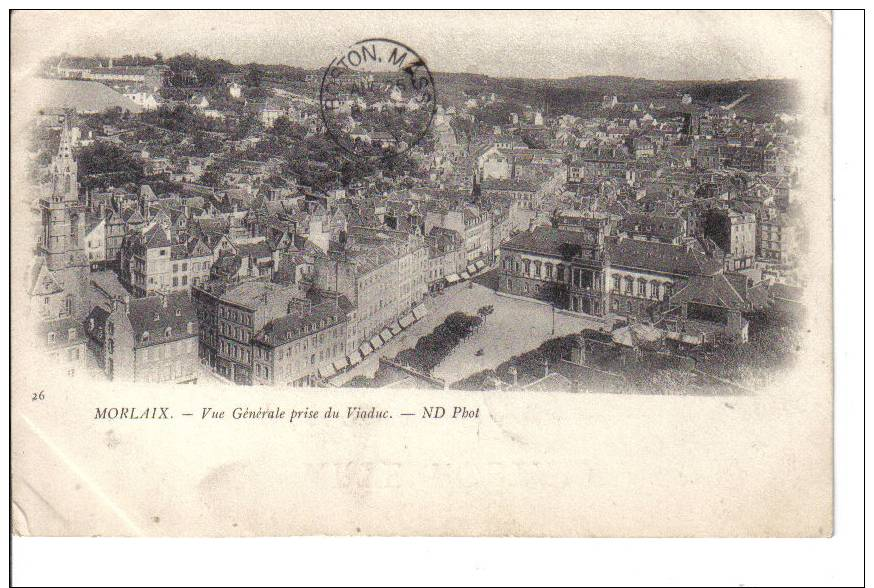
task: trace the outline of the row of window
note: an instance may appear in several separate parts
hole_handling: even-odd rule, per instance
[[[77,332],[76,328],[69,328],[67,331],[67,341],[75,341],[77,337]],[[56,340],[56,332],[49,332],[47,338],[49,344],[54,344]]]
[[[251,325],[251,316],[247,313],[223,306],[219,306],[219,314],[221,318],[225,318],[249,326]]]
[[[523,259],[522,261],[510,259],[504,259],[502,263],[504,269],[515,273],[537,278],[544,278],[548,280],[554,279],[560,282],[565,282],[565,266],[561,264],[554,265],[549,262],[543,262],[536,260]]]
[[[661,300],[669,298],[672,292],[672,284],[669,282],[662,282],[655,280],[647,280],[644,278],[635,278],[631,276],[623,276],[614,274],[612,277],[612,289],[614,293],[619,293],[629,296],[633,296]]]
[[[150,332],[147,330],[142,333],[141,338],[141,343],[149,343],[151,336]],[[186,332],[189,334],[193,334],[194,330],[194,322],[189,321],[186,326]],[[173,332],[173,328],[169,326],[163,330],[164,337],[168,337],[172,336]]]

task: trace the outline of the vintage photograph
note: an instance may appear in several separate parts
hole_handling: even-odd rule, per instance
[[[21,534],[338,534],[729,535],[828,535],[831,531],[831,302],[830,18],[828,12],[499,12],[17,11],[11,16],[13,412],[14,532]],[[691,506],[736,501],[699,519],[633,523],[608,516],[562,499],[538,523],[515,518],[528,502],[516,489],[484,510],[490,517],[468,527],[464,517],[358,523],[358,497],[331,521],[224,519],[227,512],[173,517],[173,496],[186,496],[187,481],[171,496],[151,473],[116,463],[174,457],[173,446],[214,458],[216,470],[193,473],[182,457],[161,474],[185,469],[204,504],[227,501],[244,479],[260,479],[279,457],[231,458],[221,452],[258,454],[273,434],[294,453],[323,446],[357,447],[339,461],[372,467],[331,473],[311,468],[257,485],[247,496],[269,497],[284,477],[301,475],[305,503],[335,483],[376,493],[378,469],[393,463],[391,493],[409,498],[406,461],[369,454],[399,450],[396,435],[417,436],[419,445],[451,444],[444,477],[432,471],[416,485],[454,480],[452,492],[471,492],[470,512],[488,495],[543,475],[558,494],[584,476],[603,501],[615,483],[631,512],[653,508],[673,486],[709,477]],[[91,488],[99,517],[75,522],[75,497],[49,498],[63,486],[34,446],[56,459],[70,483]],[[514,469],[484,467],[466,487],[457,464],[499,463],[480,446],[486,425],[520,452],[499,452]],[[550,462],[549,444],[566,442],[561,463],[566,465],[587,435],[599,457],[582,469]],[[722,477],[734,446],[750,495]],[[672,471],[681,448],[692,472]],[[664,480],[642,493],[636,479]],[[792,483],[808,491],[786,501]],[[462,423],[438,433],[436,421]],[[697,438],[721,442],[705,452]],[[543,499],[546,488],[532,489],[531,502]],[[448,500],[434,488],[433,505]]]

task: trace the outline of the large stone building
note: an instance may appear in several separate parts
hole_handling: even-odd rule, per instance
[[[412,308],[421,302],[428,290],[429,250],[422,236],[379,228],[351,227],[346,245],[332,248],[327,256],[315,258],[313,284],[320,291],[339,294],[346,297],[354,307],[349,323],[347,348],[350,352],[381,332],[384,327],[410,312]]]
[[[704,235],[711,240],[725,252],[726,271],[733,271],[751,268],[754,266],[756,254],[756,215],[751,212],[740,212],[729,209],[714,209],[707,212],[704,217],[703,228]]]
[[[713,256],[695,241],[679,245],[638,240],[625,237],[607,237],[594,222],[590,229],[570,231],[541,227],[518,235],[502,246],[499,291],[505,294],[542,300],[569,311],[599,316],[623,317],[657,323],[670,320],[674,324],[690,324],[699,342],[720,333],[736,340],[747,340],[747,323],[741,314],[753,308],[752,286],[744,275],[724,273],[721,258]]]
[[[139,382],[170,382],[179,383],[196,382],[198,375],[198,321],[193,304],[187,292],[151,295],[143,298],[113,300],[113,307],[105,323],[104,342],[104,368],[106,376],[112,380]]]
[[[268,322],[254,337],[254,383],[262,385],[284,385],[296,387],[310,385],[323,376],[334,373],[336,366],[346,366],[347,316],[338,303],[327,301],[315,307],[301,300],[290,314]]]
[[[708,256],[702,249],[694,246],[642,241],[623,237],[606,237],[600,225],[595,220],[587,230],[568,231],[542,227],[518,235],[502,246],[499,290],[509,294],[546,300],[570,311],[599,316],[611,313],[626,316],[647,316],[693,275],[712,275],[721,271],[721,262]]]

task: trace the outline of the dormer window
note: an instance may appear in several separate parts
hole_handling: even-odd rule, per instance
[[[167,337],[171,336],[172,331],[171,327],[166,327],[164,331],[164,336]]]
[[[53,344],[55,341],[55,333],[53,332],[49,332],[48,335],[48,342],[49,344]]]
[[[192,334],[193,332],[193,322],[189,321],[187,324],[187,330],[188,334]]]
[[[75,328],[71,328],[69,329],[68,330],[68,340],[72,341],[76,339],[76,330]]]
[[[160,316],[158,312],[154,313],[154,318],[152,319],[156,322],[158,322],[160,320]]]
[[[141,337],[142,344],[143,343],[148,343],[149,341],[149,333],[148,331],[144,331]]]
[[[181,308],[176,308],[175,311],[175,316],[180,317],[182,313],[181,312]]]

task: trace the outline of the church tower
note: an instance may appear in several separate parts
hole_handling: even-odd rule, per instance
[[[58,152],[51,162],[51,187],[49,196],[41,200],[43,237],[42,248],[49,269],[56,270],[85,264],[82,242],[85,225],[85,207],[80,204],[77,176],[77,164],[72,155],[72,144],[68,122],[65,117]]]

